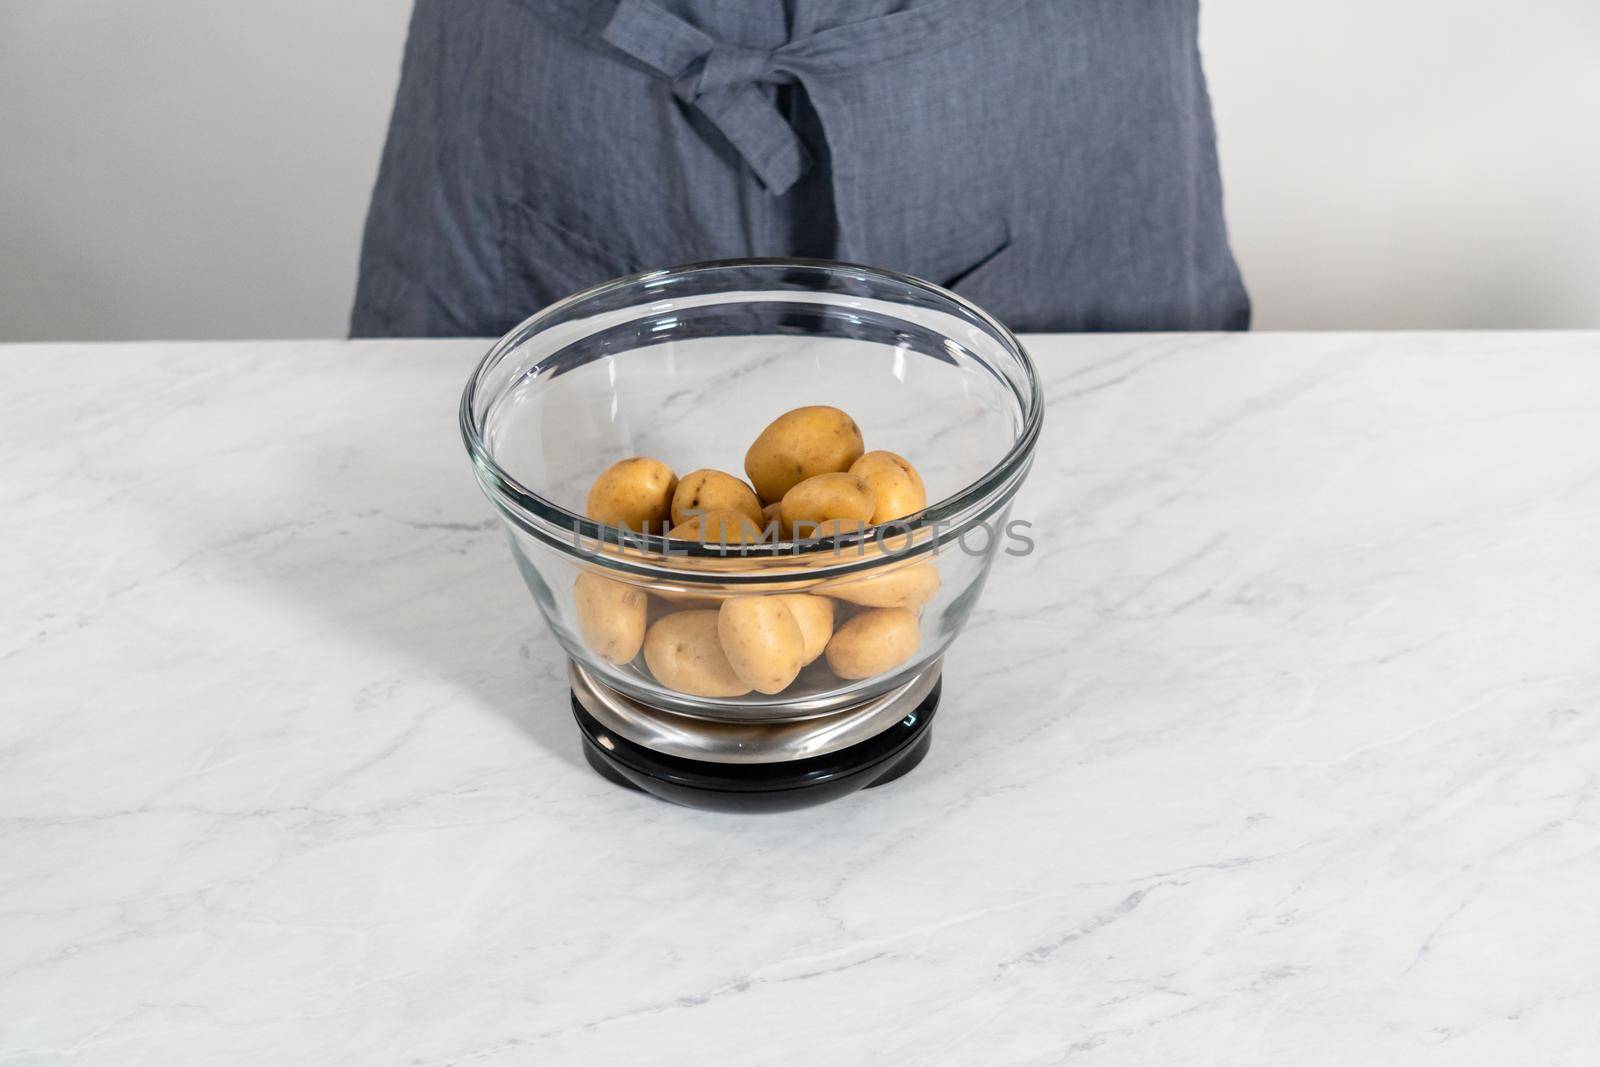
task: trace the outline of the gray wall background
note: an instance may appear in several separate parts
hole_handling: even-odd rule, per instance
[[[338,336],[343,333],[354,280],[359,233],[394,88],[409,6],[407,0],[224,0],[0,0],[0,340]],[[1595,327],[1600,317],[1600,2],[1545,0],[1514,6],[1482,0],[1357,0],[1313,5],[1266,0],[1210,0],[1203,10],[1203,44],[1218,115],[1233,241],[1257,305],[1257,328]]]

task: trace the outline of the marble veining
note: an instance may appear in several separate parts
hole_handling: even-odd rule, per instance
[[[547,1063],[1594,1064],[1600,1047],[1600,334],[1032,336],[1050,407],[1036,465],[1013,514],[1035,524],[1036,554],[1001,560],[947,667],[947,692],[929,761],[901,783],[793,815],[745,819],[676,809],[608,785],[584,767],[566,711],[563,671],[472,478],[455,429],[455,400],[482,341],[0,347],[0,1063]]]

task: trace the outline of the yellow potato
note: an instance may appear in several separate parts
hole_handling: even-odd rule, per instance
[[[864,531],[868,524],[856,519],[836,519],[826,520],[818,524],[810,536],[816,538],[834,537]]]
[[[780,515],[785,532],[790,536],[802,539],[828,535],[859,527],[870,518],[875,504],[871,489],[861,477],[844,472],[817,475],[795,485],[782,497]],[[841,520],[823,533],[817,532],[828,520]]]
[[[581,636],[589,647],[613,664],[625,664],[636,657],[644,641],[648,606],[646,593],[636,587],[595,574],[583,573],[578,576],[573,587],[573,596]]]
[[[861,432],[853,420],[842,410],[826,406],[808,406],[789,411],[767,426],[747,452],[744,464],[749,481],[764,503],[781,500],[792,487],[808,478],[821,474],[844,472],[862,455],[864,448]]]
[[[765,505],[762,510],[761,524],[763,528],[763,540],[781,540],[783,536],[780,511],[781,507],[781,501]]]
[[[698,541],[714,545],[732,545],[759,542],[762,538],[762,529],[756,522],[738,511],[723,509],[692,517],[685,522],[672,528],[668,535],[672,539]]]
[[[932,560],[926,560],[861,578],[845,579],[818,587],[817,593],[866,607],[917,609],[929,602],[940,589],[940,574]]]
[[[927,505],[926,490],[920,475],[906,459],[892,452],[877,450],[865,454],[851,465],[849,472],[865,480],[873,492],[876,505],[869,521],[874,525],[886,523],[923,510]]]
[[[788,608],[799,625],[804,644],[803,663],[808,665],[820,657],[833,633],[835,612],[834,602],[825,597],[805,594],[790,594],[768,598],[782,603]]]
[[[706,583],[658,580],[645,587],[651,595],[678,604],[691,604],[697,607],[715,608],[723,601],[743,596],[758,595],[784,595],[812,592],[819,583],[813,579],[776,576],[770,581],[763,581],[758,584],[736,584],[717,582]],[[727,557],[737,563],[747,562],[737,557]],[[678,562],[688,562],[688,557],[677,557]]]
[[[668,535],[671,539],[701,542],[713,546],[725,547],[762,541],[765,533],[747,517],[737,512],[724,510],[692,518],[687,522],[672,529]],[[669,602],[682,606],[715,607],[728,594],[715,595],[713,590],[696,586],[693,591],[679,591],[675,589],[655,589],[658,595]]]
[[[841,678],[849,680],[868,678],[888,671],[913,657],[920,646],[920,629],[916,615],[904,608],[873,608],[853,616],[836,631],[826,647],[826,657],[829,667]]]
[[[725,473],[711,469],[700,469],[683,476],[679,481],[671,502],[671,519],[675,526],[682,525],[698,514],[703,515],[722,510],[736,511],[762,526],[762,506],[754,491],[743,481]]]
[[[724,652],[718,634],[718,610],[688,610],[666,615],[650,626],[644,641],[643,650],[646,663],[655,679],[667,688],[689,695],[707,697],[738,697],[749,693],[751,689],[733,669]]]
[[[781,597],[744,596],[724,601],[718,615],[718,633],[724,653],[736,674],[749,686],[764,694],[776,694],[788,686],[804,664],[805,641],[801,626]]]
[[[586,515],[598,522],[637,531],[660,532],[670,518],[672,501],[677,485],[677,478],[671,469],[659,461],[645,457],[633,457],[618,462],[602,473],[592,486],[586,502]]]

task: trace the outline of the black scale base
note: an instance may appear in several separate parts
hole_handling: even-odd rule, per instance
[[[589,764],[605,779],[681,805],[724,812],[773,812],[793,810],[823,803],[862,789],[886,784],[908,773],[920,763],[931,745],[931,728],[942,690],[942,678],[913,711],[883,732],[839,751],[792,761],[750,764],[716,763],[661,754],[620,737],[593,718],[573,695],[571,702]]]

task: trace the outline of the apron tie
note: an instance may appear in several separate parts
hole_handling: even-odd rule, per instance
[[[810,166],[810,157],[795,131],[761,88],[761,84],[791,84],[797,80],[794,71],[784,65],[782,50],[768,51],[721,42],[647,0],[622,0],[602,34],[604,40],[660,73],[671,82],[674,96],[701,112],[723,134],[772,195],[782,195]]]

